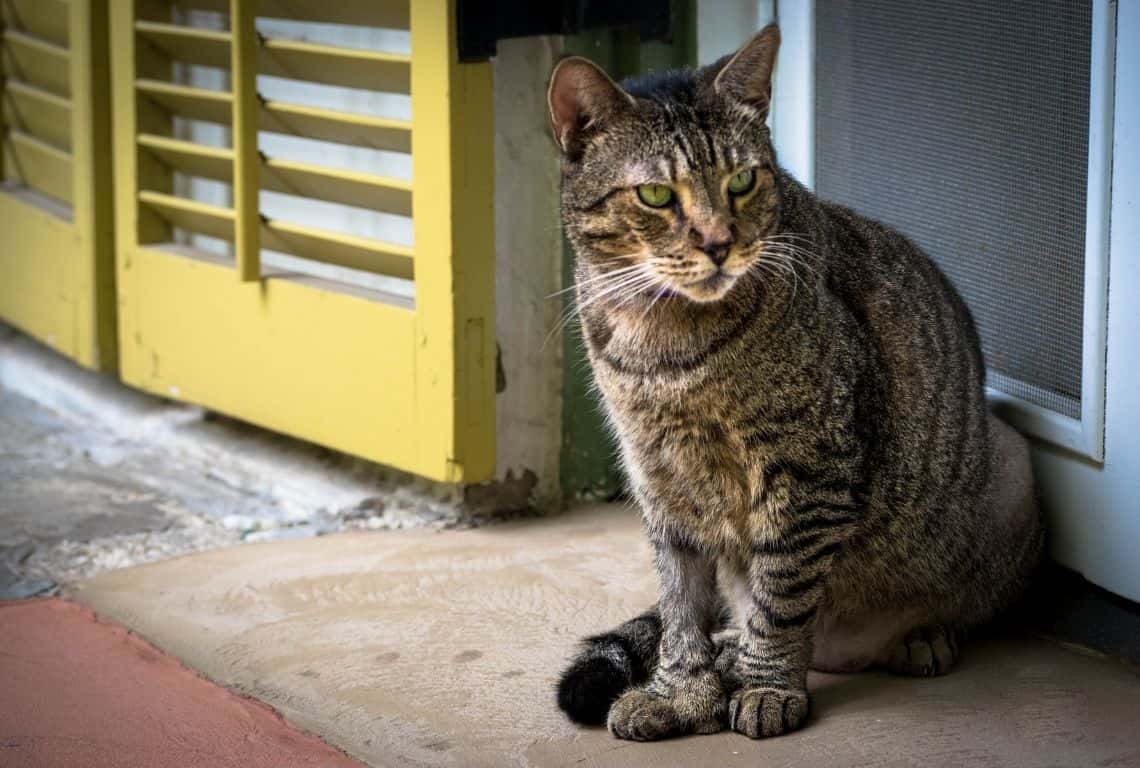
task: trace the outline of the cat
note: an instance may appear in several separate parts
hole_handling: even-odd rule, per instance
[[[557,702],[575,722],[606,723],[616,738],[650,740],[729,728],[755,739],[801,728],[809,714],[807,670],[856,671],[879,665],[904,675],[943,675],[956,664],[962,632],[991,618],[1020,594],[1041,556],[1044,535],[1025,440],[986,409],[984,363],[974,322],[964,302],[932,261],[904,236],[846,208],[819,200],[777,165],[766,122],[780,32],[774,24],[713,65],[616,83],[588,59],[572,56],[555,65],[548,91],[551,126],[561,154],[561,207],[564,230],[576,254],[576,303],[586,349],[655,558],[661,589],[654,609],[586,642],[560,679]]]

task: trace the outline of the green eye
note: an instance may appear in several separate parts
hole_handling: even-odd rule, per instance
[[[727,187],[729,194],[736,196],[744,195],[752,189],[755,181],[755,175],[753,169],[749,169],[737,173],[730,177]]]
[[[674,197],[673,190],[668,186],[661,184],[645,184],[637,187],[637,193],[642,202],[651,207],[660,208],[667,206],[673,201]]]

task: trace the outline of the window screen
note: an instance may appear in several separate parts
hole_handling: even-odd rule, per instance
[[[1012,1],[816,0],[816,189],[819,194],[893,226],[914,240],[937,261],[970,305],[982,337],[992,387],[1064,415],[1080,418],[1083,290],[1088,148],[1090,53],[1092,10],[1090,2]]]

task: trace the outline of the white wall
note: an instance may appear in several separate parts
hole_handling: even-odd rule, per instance
[[[1084,574],[1089,580],[1130,599],[1140,602],[1140,373],[1140,231],[1140,45],[1140,3],[1118,3],[1116,25],[1117,31],[1109,256],[1109,279],[1104,464],[1091,462],[1044,443],[1036,443],[1034,457],[1038,486],[1049,515],[1052,554],[1058,561]]]
[[[753,34],[775,19],[775,0],[697,0],[697,64],[702,66],[712,63],[722,56],[735,50]]]

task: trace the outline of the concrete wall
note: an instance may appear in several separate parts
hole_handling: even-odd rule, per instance
[[[494,62],[496,141],[496,294],[497,332],[503,377],[497,401],[497,475],[509,485],[534,482],[533,496],[543,507],[557,502],[559,495],[559,456],[562,427],[562,345],[560,335],[548,337],[560,314],[562,302],[550,297],[561,287],[562,243],[558,210],[558,170],[554,144],[550,137],[545,95],[548,75],[563,49],[561,37],[539,37],[500,41]]]

